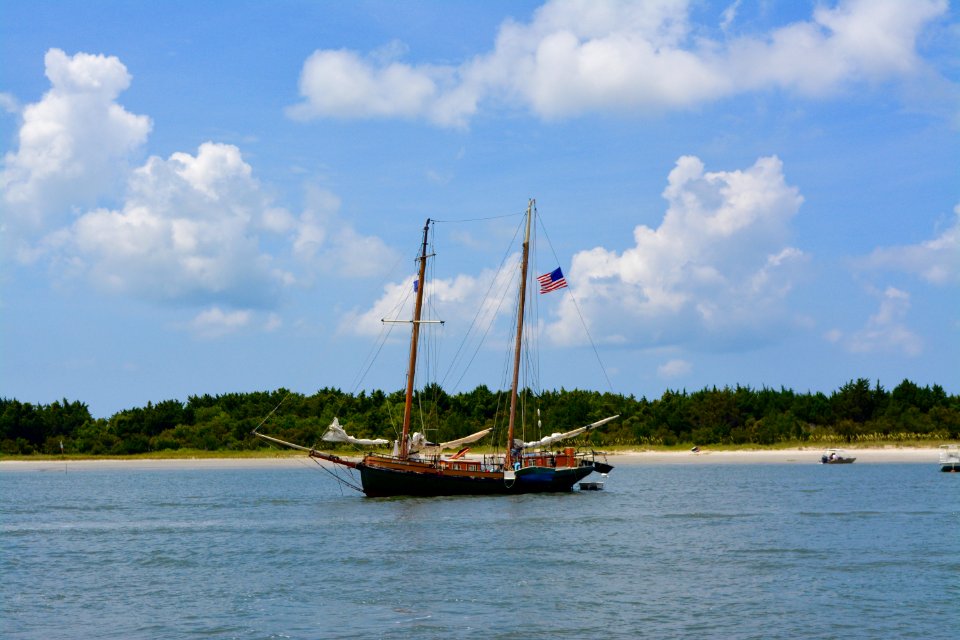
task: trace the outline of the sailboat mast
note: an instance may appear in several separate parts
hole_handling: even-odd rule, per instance
[[[517,319],[517,328],[515,341],[514,362],[511,391],[511,396],[508,429],[508,437],[505,458],[505,468],[511,467],[513,463],[512,451],[514,438],[520,365],[522,352],[522,335],[524,323],[524,314],[526,298],[526,291],[532,211],[536,201],[530,198],[526,214],[526,230],[522,249],[521,270]]]
[[[416,362],[421,314],[425,285],[425,273],[427,254],[428,237],[430,222],[428,217],[423,230],[423,237],[421,253],[419,259],[419,265],[416,296],[412,328],[403,422],[399,453],[401,458],[407,458],[409,451],[409,435],[412,411],[413,392],[415,380]]]

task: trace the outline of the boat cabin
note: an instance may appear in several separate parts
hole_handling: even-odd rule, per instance
[[[482,470],[482,463],[479,461],[468,459],[442,459],[438,462],[441,468],[447,470],[463,471],[478,472]]]
[[[942,472],[960,472],[960,446],[953,444],[939,446],[939,462]]]

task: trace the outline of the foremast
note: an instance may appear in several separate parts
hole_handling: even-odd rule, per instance
[[[505,471],[512,468],[514,462],[512,452],[515,433],[515,425],[517,406],[519,375],[522,351],[522,339],[526,301],[526,290],[532,213],[535,206],[535,199],[529,199],[526,215],[526,226],[522,252],[517,319],[511,392],[507,442],[504,467]]]
[[[412,412],[413,394],[415,382],[416,363],[421,315],[425,284],[425,277],[428,243],[428,234],[431,221],[428,217],[423,230],[423,237],[421,251],[419,258],[418,278],[416,284],[416,297],[412,324],[409,361],[407,375],[407,380],[402,431],[399,448],[399,456],[402,460],[409,456],[409,436]]]

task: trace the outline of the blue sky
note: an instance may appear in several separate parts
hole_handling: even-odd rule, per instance
[[[960,393],[960,60],[958,11],[943,0],[806,2],[662,0],[648,3],[548,2],[27,2],[0,4],[0,234],[0,395],[40,404],[64,398],[87,402],[95,416],[188,395],[288,388],[308,394],[321,387],[400,389],[404,383],[402,340],[389,341],[377,366],[356,385],[384,309],[409,283],[423,219],[459,220],[517,214],[534,197],[553,246],[539,255],[537,269],[563,268],[571,286],[541,299],[542,385],[658,397],[664,390],[741,384],[830,392],[852,378],[867,377],[891,388],[905,378]],[[471,321],[485,277],[501,261],[510,219],[436,226],[438,299],[450,338]],[[494,339],[455,391],[500,383],[502,342]],[[579,328],[583,315],[611,385]]]

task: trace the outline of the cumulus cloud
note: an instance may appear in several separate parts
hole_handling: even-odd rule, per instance
[[[689,0],[664,0],[648,4],[593,0],[552,0],[538,9],[528,24],[508,21],[501,26],[492,50],[458,66],[402,63],[395,57],[365,56],[349,50],[317,50],[305,61],[300,80],[301,103],[290,108],[289,116],[303,120],[319,117],[358,118],[385,117],[422,118],[441,126],[464,126],[486,100],[526,108],[543,118],[569,117],[588,112],[686,108],[749,91],[781,89],[816,98],[859,82],[872,82],[911,73],[921,65],[914,45],[923,26],[948,10],[946,0],[845,0],[834,7],[816,6],[810,19],[782,26],[762,35],[734,33],[740,2],[732,3],[715,29],[722,37],[709,39],[710,25],[691,25]]]
[[[955,217],[952,224],[934,239],[917,244],[877,248],[868,256],[858,261],[859,266],[866,269],[877,270],[899,271],[915,275],[934,285],[960,284],[960,204],[954,208]]]
[[[692,364],[686,360],[678,359],[672,359],[661,365],[657,368],[657,373],[660,378],[671,379],[682,377],[688,375],[692,370]]]
[[[513,312],[513,307],[504,301],[515,299],[516,285],[510,280],[517,271],[520,255],[514,255],[508,259],[500,270],[484,270],[476,276],[462,274],[451,278],[431,280],[427,285],[425,295],[429,302],[429,314],[432,319],[438,319],[464,329],[473,325],[476,331],[483,333],[487,331],[493,321],[504,314]],[[364,335],[378,335],[385,329],[381,319],[396,320],[407,320],[412,317],[415,294],[413,287],[415,276],[410,276],[402,281],[385,285],[383,294],[370,308],[363,310],[353,310],[345,314],[340,325],[340,331],[345,334]],[[490,295],[496,291],[500,295]]]
[[[311,285],[319,274],[335,273],[348,278],[383,273],[384,264],[395,262],[396,253],[377,237],[362,235],[339,216],[340,198],[322,189],[307,187],[306,205],[299,217],[274,204],[235,145],[206,142],[198,148],[196,155],[178,151],[166,159],[154,156],[130,172],[122,206],[116,209],[100,208],[80,214],[73,224],[48,233],[36,247],[20,250],[20,260],[33,261],[47,256],[68,276],[88,278],[100,291],[165,303],[193,305],[214,301],[235,307],[263,308],[275,305],[284,288],[294,284]]]
[[[304,63],[299,86],[305,101],[288,109],[287,114],[294,119],[305,120],[319,116],[348,117],[411,117],[431,113],[439,91],[438,82],[444,73],[443,69],[430,67],[415,67],[398,62],[387,62],[378,65],[376,61],[364,59],[354,52],[343,50],[314,52]]]
[[[722,66],[737,80],[738,90],[758,89],[770,86],[782,87],[809,96],[819,96],[854,82],[879,80],[893,76],[906,74],[919,67],[919,58],[915,49],[916,40],[922,28],[930,21],[946,11],[947,3],[942,0],[930,0],[906,3],[895,0],[848,0],[833,8],[815,7],[812,20],[789,25],[776,30],[764,38],[747,37],[731,42]]]
[[[781,162],[775,157],[760,158],[746,170],[708,172],[696,157],[681,157],[670,174],[663,194],[669,205],[659,227],[636,226],[633,247],[621,251],[599,247],[577,253],[567,274],[570,289],[554,295],[556,316],[544,323],[544,337],[559,344],[580,344],[586,339],[581,320],[586,322],[591,337],[600,343],[660,346],[699,344],[720,345],[767,340],[783,324],[794,322],[785,302],[808,257],[800,250],[789,245],[790,223],[803,201],[797,189],[785,183]],[[479,308],[480,326],[512,309],[515,287],[503,270],[436,280],[430,290],[436,315],[459,326],[467,326]],[[371,307],[346,314],[339,330],[346,333],[375,335],[383,330],[381,318],[409,318],[413,299],[413,277],[386,286],[380,299]],[[665,364],[659,373],[664,377],[683,375],[690,371],[690,364],[679,360]],[[507,296],[487,301],[491,289]]]
[[[717,345],[727,341],[762,339],[763,335],[786,320],[785,300],[807,256],[788,244],[791,220],[803,201],[797,189],[786,184],[780,160],[775,157],[760,158],[747,170],[707,172],[699,158],[681,157],[671,172],[663,195],[669,206],[658,229],[639,224],[634,231],[634,246],[621,252],[599,247],[575,254],[568,278],[574,298],[565,295],[549,334],[560,343],[582,342],[581,314],[595,340],[607,343],[670,345],[701,338]]]
[[[281,287],[293,277],[277,268],[272,258],[261,250],[257,232],[265,220],[278,215],[235,146],[208,142],[201,145],[196,155],[178,152],[165,159],[154,157],[131,174],[124,206],[118,210],[98,209],[84,214],[64,233],[58,234],[60,254],[104,291],[165,302],[202,303],[212,298],[237,306],[263,307],[273,303]]]
[[[17,150],[4,155],[0,181],[7,231],[28,235],[40,233],[51,223],[62,223],[79,207],[90,206],[106,195],[113,195],[121,191],[133,155],[146,140],[152,125],[148,116],[130,114],[115,100],[130,84],[131,76],[117,57],[79,53],[71,57],[58,49],[50,49],[45,56],[46,73],[52,87],[39,101],[23,108]]]
[[[382,272],[384,262],[395,258],[395,253],[376,237],[363,235],[338,215],[339,199],[331,193],[308,187],[305,208],[299,216],[275,205],[236,146],[207,141],[195,153],[177,152],[166,158],[151,156],[139,167],[131,161],[152,127],[149,117],[131,114],[115,101],[131,82],[131,75],[117,57],[80,53],[71,57],[56,48],[45,54],[46,72],[52,87],[41,100],[22,109],[18,149],[5,155],[0,173],[4,241],[11,250],[3,254],[29,264],[47,259],[56,278],[89,280],[101,292],[187,307],[214,305],[195,319],[192,330],[214,338],[249,321],[248,311],[276,306],[284,289],[292,284],[309,285],[320,271],[353,278]],[[20,110],[14,97],[0,93],[1,107]],[[264,321],[265,330],[277,330],[283,321],[273,314]]]
[[[201,312],[190,322],[190,328],[198,337],[210,339],[222,337],[240,330],[250,325],[252,315],[249,310],[241,310],[227,311],[215,306]]]
[[[841,332],[834,331],[830,337],[835,341],[839,341],[850,351],[854,353],[902,353],[909,356],[917,356],[923,351],[923,341],[906,326],[905,319],[910,306],[910,294],[890,286],[882,294],[878,311],[870,316],[865,327],[845,339]]]
[[[305,209],[297,220],[293,221],[294,237],[292,246],[294,257],[312,273],[335,273],[349,277],[365,277],[383,274],[386,267],[396,262],[398,254],[378,237],[363,235],[340,216],[340,198],[328,191],[315,186],[308,186]]]

